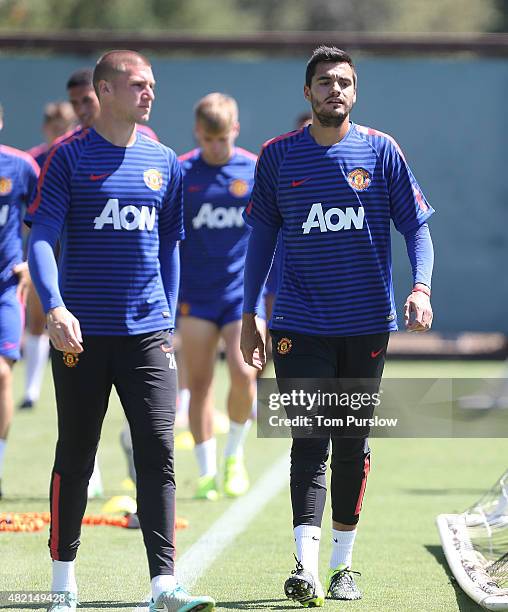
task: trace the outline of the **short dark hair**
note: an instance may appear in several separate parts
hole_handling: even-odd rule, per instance
[[[92,80],[97,96],[99,96],[99,92],[98,85],[100,80],[109,80],[120,74],[126,70],[126,66],[134,64],[141,64],[150,68],[151,64],[145,56],[135,51],[129,50],[112,50],[102,55],[98,60],[94,69]]]
[[[346,63],[350,65],[352,69],[354,82],[355,86],[357,80],[355,67],[351,56],[343,50],[336,47],[331,47],[322,45],[314,49],[312,55],[307,64],[306,70],[305,83],[309,88],[311,85],[312,79],[315,73],[317,64],[322,62],[339,63]]]
[[[66,86],[67,90],[74,87],[83,86],[88,86],[92,87],[92,80],[93,72],[91,68],[81,68],[72,73],[67,82]]]

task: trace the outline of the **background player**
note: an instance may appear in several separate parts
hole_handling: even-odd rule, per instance
[[[27,264],[23,261],[22,244],[22,221],[24,210],[36,185],[39,169],[32,157],[22,151],[0,144],[0,499],[2,495],[1,482],[2,472],[8,432],[13,412],[12,379],[12,366],[20,356],[20,344],[23,325],[25,296],[29,281]],[[0,131],[3,127],[3,110],[0,105]]]
[[[255,371],[244,364],[239,347],[243,293],[243,271],[249,231],[241,216],[249,198],[253,182],[256,156],[234,145],[239,132],[237,103],[232,97],[219,93],[212,93],[200,100],[195,107],[195,135],[200,147],[180,157],[184,176],[184,213],[186,237],[181,250],[182,269],[179,302],[178,328],[181,335],[182,353],[190,395],[189,419],[200,473],[196,497],[215,501],[218,496],[216,441],[213,435],[213,393],[212,386],[218,341],[222,337],[225,343],[226,358],[231,381],[227,403],[230,426],[225,452],[224,491],[228,496],[239,496],[247,491],[249,483],[243,459],[243,443],[251,423],[249,418],[255,394]]]
[[[48,336],[44,333],[45,327],[45,316],[40,301],[32,284],[30,284],[27,296],[27,321],[23,344],[23,358],[25,362],[25,386],[24,397],[19,407],[23,409],[31,409],[39,397],[44,373],[48,359],[49,347]],[[45,137],[45,142],[32,148],[27,151],[35,160],[40,168],[42,168],[49,151],[51,145],[59,138],[70,131],[76,124],[76,117],[69,102],[58,101],[49,103],[45,106],[42,130]]]
[[[56,101],[45,104],[44,111],[42,129],[45,138],[45,142],[35,146],[27,151],[35,160],[41,169],[43,166],[50,148],[53,143],[59,138],[74,129],[77,124],[77,118],[70,102],[64,101]]]
[[[131,428],[137,477],[138,516],[147,552],[153,594],[150,610],[209,610],[214,601],[207,597],[191,597],[177,585],[174,575],[175,480],[174,475],[173,432],[176,391],[176,370],[169,331],[173,328],[179,275],[178,242],[183,236],[181,168],[173,151],[136,131],[136,123],[148,120],[154,95],[154,79],[148,59],[133,51],[112,51],[99,58],[92,78],[101,107],[93,128],[84,129],[52,149],[29,213],[33,223],[29,259],[34,281],[47,314],[58,415],[58,438],[51,484],[51,509],[50,550],[53,561],[52,591],[65,593],[65,603],[52,606],[54,611],[76,610],[77,589],[74,569],[89,480],[112,385],[117,390]],[[61,239],[60,270],[56,268],[53,247]]]
[[[405,322],[409,331],[425,331],[431,327],[430,284],[433,259],[432,243],[426,222],[433,212],[424,197],[401,152],[390,136],[352,123],[348,116],[356,100],[356,72],[350,56],[337,48],[318,47],[307,64],[304,94],[313,109],[312,125],[274,139],[264,145],[258,163],[252,199],[246,210],[246,219],[253,228],[246,261],[242,348],[246,362],[260,369],[265,361],[263,334],[257,327],[255,306],[267,274],[279,231],[283,234],[283,269],[270,326],[274,349],[274,364],[279,385],[286,379],[325,379],[371,379],[366,391],[372,392],[380,383],[389,333],[397,328],[390,263],[390,218],[404,235],[413,269],[413,289],[404,306]],[[329,433],[332,439],[332,552],[325,593],[335,599],[357,599],[361,597],[351,572],[352,550],[370,466],[370,449],[364,432],[330,431],[326,437],[295,437],[292,441],[290,482],[297,567],[285,584],[285,595],[306,605],[323,606],[325,594],[318,579],[318,559],[322,517],[326,495],[326,463],[329,451]],[[358,391],[366,384],[358,381]]]

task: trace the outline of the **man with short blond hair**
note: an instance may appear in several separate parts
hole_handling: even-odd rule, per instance
[[[221,133],[233,129],[238,122],[238,106],[236,100],[228,95],[216,92],[207,95],[198,102],[195,107],[195,119],[196,123],[202,123],[206,130],[215,133]]]
[[[175,581],[175,488],[173,434],[176,393],[176,365],[171,344],[179,276],[179,242],[184,236],[182,218],[182,181],[180,167],[174,151],[138,133],[136,123],[148,121],[154,97],[154,78],[148,59],[132,51],[113,51],[99,58],[94,79],[101,110],[92,128],[82,130],[52,149],[27,218],[33,225],[29,259],[33,279],[47,315],[58,416],[58,439],[51,482],[51,522],[49,546],[53,563],[52,591],[64,597],[49,608],[55,612],[76,610],[77,592],[74,569],[89,481],[112,386],[116,388],[131,429],[137,478],[138,515],[147,553],[152,589],[151,612],[159,610],[186,611],[211,610],[215,604],[210,597],[191,597]],[[58,239],[62,245],[58,270],[52,249]]]
[[[195,443],[195,452],[199,468],[199,476],[195,497],[212,501],[219,497],[220,486],[217,476],[216,440],[213,434],[213,397],[212,386],[218,341],[222,338],[225,344],[226,357],[231,383],[226,404],[230,425],[225,449],[223,490],[229,497],[236,497],[248,491],[249,481],[243,458],[244,441],[251,423],[250,417],[255,393],[256,373],[244,363],[239,348],[243,295],[243,269],[249,231],[241,216],[250,196],[257,156],[236,146],[235,141],[239,133],[238,108],[233,97],[220,93],[210,93],[195,105],[195,134],[199,147],[180,157],[184,178],[184,216],[186,239],[182,244],[182,271],[180,291],[178,328],[181,335],[183,361],[190,393],[189,422]]]

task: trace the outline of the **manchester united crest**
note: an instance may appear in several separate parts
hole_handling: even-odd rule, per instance
[[[77,355],[73,353],[64,353],[63,356],[63,360],[65,365],[70,368],[76,367],[79,361],[79,359]]]
[[[189,303],[180,303],[179,306],[179,314],[182,316],[188,316],[190,313],[191,308]]]
[[[358,191],[362,191],[366,189],[370,186],[371,182],[371,177],[368,171],[362,168],[357,168],[348,173],[348,182],[350,186],[354,189]]]
[[[240,179],[235,179],[230,183],[229,190],[232,195],[236,197],[242,197],[246,195],[248,191],[249,187],[247,181]]]
[[[163,183],[163,179],[162,175],[160,171],[156,169],[149,169],[144,172],[144,181],[148,188],[154,191],[159,191],[162,187]]]
[[[292,340],[286,337],[283,337],[278,341],[277,346],[277,352],[281,355],[285,355],[289,353],[292,347]]]
[[[8,195],[12,190],[12,179],[5,177],[0,177],[0,195]]]

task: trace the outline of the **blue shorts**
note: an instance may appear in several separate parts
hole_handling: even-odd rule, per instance
[[[209,321],[215,324],[220,329],[232,322],[241,320],[243,311],[243,296],[232,300],[212,302],[184,301],[178,303],[178,316],[190,316]],[[263,319],[266,319],[264,301],[262,298],[258,312],[258,316]]]
[[[10,282],[0,290],[0,355],[15,361],[20,358],[20,350],[22,333],[24,321],[24,308],[17,298],[16,294],[17,282],[15,284]]]

